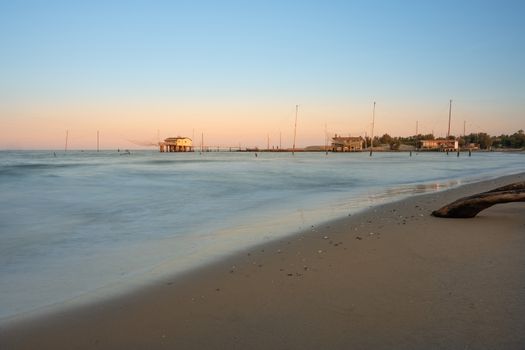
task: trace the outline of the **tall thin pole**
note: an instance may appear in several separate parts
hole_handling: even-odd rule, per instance
[[[296,105],[295,123],[294,128],[294,135],[292,151],[292,155],[294,155],[295,151],[296,143],[296,137],[297,121],[298,109],[299,105]]]
[[[99,152],[99,132],[97,129],[97,152]]]
[[[464,119],[463,132],[463,141],[464,145],[463,146],[465,149],[467,146],[467,144],[466,139],[467,141],[466,134],[466,122]]]
[[[328,145],[328,138],[327,127],[327,123],[325,123],[325,131],[324,129],[325,133],[325,154],[328,155],[328,148],[326,147],[328,147],[327,143]]]
[[[68,130],[66,130],[65,146],[65,147],[64,151],[67,152],[68,146]]]
[[[419,136],[418,129],[418,120],[416,120],[416,129],[415,144],[415,148],[417,152],[418,146],[418,134]]]
[[[451,112],[452,100],[450,100],[449,105],[449,119],[448,124],[447,139],[448,139],[450,135],[451,119]]]
[[[373,107],[373,117],[371,133],[371,137],[370,152],[370,156],[372,156],[373,150],[373,139],[375,120],[375,113],[376,103],[374,100]]]

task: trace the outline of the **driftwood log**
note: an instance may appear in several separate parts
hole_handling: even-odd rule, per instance
[[[459,199],[437,210],[432,212],[432,215],[437,217],[452,218],[471,218],[476,216],[479,212],[496,204],[514,202],[525,202],[525,181],[523,181],[497,188],[493,190],[470,196]]]

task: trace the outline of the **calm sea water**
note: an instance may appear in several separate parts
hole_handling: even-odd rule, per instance
[[[49,151],[27,152],[2,151],[0,155],[0,319],[6,320],[11,317],[80,298],[94,298],[110,290],[123,290],[166,274],[184,271],[242,248],[288,234],[310,225],[345,215],[366,207],[417,193],[439,190],[472,181],[525,171],[524,155],[517,154],[474,153],[472,157],[423,152],[410,158],[407,153],[375,153],[372,158],[365,153],[343,154],[305,153],[259,153],[258,158],[252,153],[163,153],[144,151],[123,155],[116,152],[57,152],[56,157]]]

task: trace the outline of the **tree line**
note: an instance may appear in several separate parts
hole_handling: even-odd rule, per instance
[[[525,132],[521,129],[511,135],[507,135],[503,134],[498,136],[492,136],[486,133],[472,133],[468,135],[458,137],[451,135],[448,139],[458,140],[459,146],[464,147],[471,144],[475,144],[481,149],[501,148],[506,149],[520,149],[525,148]],[[416,145],[417,142],[421,140],[431,140],[435,139],[434,134],[422,134],[406,137],[393,137],[386,133],[381,136],[375,136],[373,142],[373,146],[377,147],[381,145],[389,145],[391,150],[395,150],[399,149],[401,145]],[[370,137],[366,137],[365,141],[367,145],[370,145]],[[437,138],[441,140],[446,138]]]

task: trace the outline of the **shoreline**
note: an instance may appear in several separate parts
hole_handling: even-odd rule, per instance
[[[525,337],[518,331],[525,328],[525,273],[525,258],[519,256],[525,247],[523,211],[525,203],[498,205],[483,212],[477,218],[464,220],[440,219],[428,216],[431,211],[462,196],[479,192],[524,179],[522,173],[462,186],[439,192],[419,195],[370,208],[357,214],[314,226],[305,231],[249,248],[219,261],[173,278],[168,278],[124,296],[0,327],[0,347],[8,349],[43,347],[58,348],[127,348],[132,344],[139,347],[222,348],[345,348],[430,347],[519,348],[525,345]],[[493,284],[488,283],[485,274],[495,271],[503,277],[493,275]],[[506,269],[500,269],[493,261],[500,261]]]
[[[179,157],[162,160],[165,156],[142,154],[138,160],[124,163],[102,160],[87,154],[84,162],[65,160],[63,165],[54,166],[55,158],[46,157],[33,168],[32,157],[13,158],[15,162],[12,175],[34,172],[49,176],[49,185],[20,186],[14,175],[13,202],[4,201],[5,222],[19,226],[20,235],[4,257],[5,278],[0,291],[4,305],[0,310],[0,326],[9,319],[43,314],[56,308],[72,307],[135,290],[168,274],[188,270],[211,261],[215,261],[250,246],[292,234],[303,228],[353,213],[364,208],[419,193],[437,191],[471,182],[494,178],[506,170],[507,174],[523,171],[521,155],[496,156],[488,154],[472,162],[442,155],[420,155],[418,160],[395,154],[377,154],[375,158],[362,153],[349,157],[350,161],[340,162],[348,156],[305,156],[298,166],[288,164],[289,157],[270,157],[272,162],[260,162],[245,155],[217,154],[217,162],[210,167],[218,175],[230,175],[229,155],[235,158],[234,166],[248,160],[248,168],[265,176],[242,175],[225,181],[219,180],[221,186],[207,186],[202,166],[191,167],[196,159],[198,163],[205,158],[190,156],[191,161],[187,163]],[[174,210],[177,206],[176,199],[163,190],[190,184],[196,179],[203,191],[195,199],[202,202],[202,206],[191,203],[180,210]],[[83,165],[93,166],[91,172],[106,175],[99,181],[121,190],[93,192],[85,181],[74,181],[63,187],[59,176],[68,178],[84,172]],[[174,168],[178,164],[190,171],[182,181],[172,182],[168,178],[150,181],[150,175]],[[18,257],[17,249],[24,246],[24,232],[34,232],[33,252],[25,251],[26,257]],[[57,189],[50,198],[54,207],[51,211],[37,202],[22,202],[16,198],[46,198],[50,189]],[[118,180],[116,173],[131,170],[133,180],[143,186],[132,186]],[[56,225],[56,246],[49,240],[38,241],[39,234],[45,237],[48,225]],[[234,186],[238,180],[242,185],[241,190],[223,195],[222,186]],[[136,192],[150,199],[140,203],[128,202],[128,197]],[[69,219],[73,220],[73,235],[62,229]],[[78,193],[78,200],[64,206],[70,193]],[[101,249],[91,244],[99,240],[109,242]],[[180,193],[187,197],[196,196],[189,190]],[[291,172],[296,172],[300,181],[296,184]],[[13,261],[13,271],[21,267],[20,273],[9,273]],[[233,198],[242,199],[245,205],[234,203]],[[142,220],[129,220],[131,212]],[[391,168],[392,172],[385,176],[382,169]],[[16,162],[28,165],[28,169],[16,166]],[[144,243],[145,236],[153,237]],[[94,196],[98,197],[96,202],[90,201]],[[98,219],[107,223],[100,226]],[[156,202],[167,204],[159,207]],[[87,244],[76,245],[84,240]],[[255,193],[246,190],[251,187]]]

